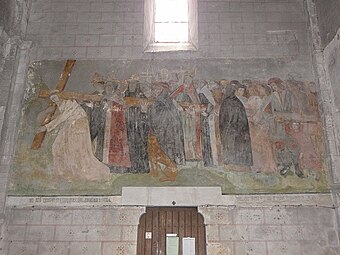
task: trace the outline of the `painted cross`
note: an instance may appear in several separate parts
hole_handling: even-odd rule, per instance
[[[70,62],[74,60],[68,60],[60,77],[59,81],[55,90],[59,91],[58,96],[60,99],[69,100],[78,100],[92,102],[99,102],[103,99],[103,95],[95,94],[87,94],[75,92],[67,92],[63,91],[66,85],[68,78],[70,75],[73,66],[75,62]],[[149,105],[153,103],[153,99],[128,97],[124,97],[124,104],[128,107],[132,106]],[[40,148],[45,137],[46,131],[40,132],[36,134],[34,138],[32,144],[30,148],[36,150]],[[45,117],[41,123],[41,126],[43,126],[50,122],[56,110],[56,106],[53,102],[52,108],[53,107],[49,114]],[[40,98],[49,98],[53,91],[49,90],[40,90],[38,96]]]
[[[67,60],[64,67],[63,71],[60,76],[56,86],[56,90],[60,92],[63,91],[66,85],[74,65],[75,65],[76,60]],[[36,150],[40,148],[45,137],[47,131],[43,131],[36,134],[34,138],[32,143],[31,148],[32,149]],[[41,126],[42,126],[50,122],[52,117],[54,114],[56,110],[56,106],[54,103],[52,106],[53,108],[50,114],[44,118],[44,119],[41,124]]]

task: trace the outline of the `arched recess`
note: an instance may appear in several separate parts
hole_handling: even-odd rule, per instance
[[[137,255],[166,255],[166,238],[167,234],[176,234],[179,238],[179,255],[184,255],[182,244],[183,237],[188,237],[195,238],[195,255],[206,255],[206,234],[203,216],[198,211],[196,207],[148,207],[145,214],[141,215],[138,228]]]

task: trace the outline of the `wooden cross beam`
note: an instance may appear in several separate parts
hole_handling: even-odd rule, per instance
[[[87,94],[75,92],[66,92],[64,91],[57,94],[60,99],[69,100],[76,100],[94,102],[100,102],[103,98],[103,96],[102,95],[94,94]],[[49,98],[51,94],[54,91],[46,90],[40,90],[38,96],[38,97],[43,98]]]
[[[63,71],[60,76],[56,86],[56,90],[60,92],[63,91],[66,85],[73,68],[75,64],[76,60],[67,60],[64,67]],[[32,143],[31,148],[32,149],[36,150],[40,148],[46,134],[46,131],[42,132],[40,132],[36,134],[34,138]],[[56,110],[56,106],[54,103],[52,106],[54,109],[45,118],[42,122],[41,125],[42,126],[46,124],[51,121],[51,119],[54,114]]]
[[[88,94],[73,92],[65,92],[64,89],[76,61],[74,60],[68,60],[65,64],[63,72],[61,74],[56,87],[56,91],[59,91],[58,95],[61,99],[68,100],[73,100],[95,102],[99,102],[103,99],[103,95]],[[152,99],[142,98],[124,97],[125,105],[130,106],[150,105],[154,102]],[[32,144],[30,148],[36,150],[40,148],[45,137],[46,131],[40,132],[36,134],[34,138]],[[51,121],[54,114],[56,110],[56,105],[50,101],[50,107],[52,103],[53,108],[50,112],[43,120],[41,123],[41,126],[45,125]],[[40,90],[38,96],[38,97],[43,98],[49,98],[49,97],[53,91],[47,90]]]
[[[63,92],[58,93],[59,98],[66,100],[74,100],[92,102],[100,102],[104,97],[103,95],[93,94],[87,94],[75,92],[67,92],[63,91]],[[153,99],[145,98],[123,97],[126,106],[132,106],[149,105],[153,104],[154,100]],[[43,98],[49,98],[49,95],[50,97],[52,91],[48,90],[40,90],[38,96],[38,97]]]

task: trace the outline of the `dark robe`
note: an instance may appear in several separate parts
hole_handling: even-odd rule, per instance
[[[219,116],[219,124],[221,143],[221,154],[224,164],[228,164],[243,165],[251,166],[253,162],[251,144],[248,121],[245,109],[241,101],[232,93],[227,95],[222,99]]]
[[[148,152],[148,144],[149,122],[147,113],[142,112],[141,106],[130,106],[126,111],[126,116],[127,134],[129,149],[131,165],[130,172],[135,173],[148,173],[150,170]],[[125,96],[128,97],[145,98],[145,96],[141,90],[138,83],[134,92],[130,91],[130,86],[125,93]]]
[[[208,116],[205,116],[202,114],[200,119],[201,123],[201,137],[202,149],[204,166],[213,166],[213,161],[211,144],[210,133],[211,135],[210,129]],[[202,104],[206,104],[208,107],[206,112],[209,114],[212,110],[212,105],[203,93],[198,94],[201,105]]]
[[[170,99],[168,91],[163,91],[157,98],[154,104],[149,108],[150,115],[151,131],[157,138],[159,144],[162,149],[170,159],[174,162],[179,165],[184,165],[185,163],[184,142],[184,138],[182,126],[179,114],[177,109],[173,103],[171,97]]]
[[[81,105],[87,114],[89,122],[90,127],[90,131],[91,141],[93,141],[97,139],[95,155],[98,160],[103,161],[104,136],[105,135],[106,113],[106,109],[104,109],[104,107],[103,103],[94,103],[93,108],[89,107],[84,104]]]

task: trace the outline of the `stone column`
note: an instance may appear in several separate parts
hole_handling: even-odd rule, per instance
[[[307,12],[309,16],[309,22],[311,34],[313,65],[315,74],[319,88],[319,103],[322,110],[321,114],[323,121],[325,134],[326,148],[326,153],[325,158],[327,161],[330,177],[331,190],[333,197],[334,205],[337,209],[337,216],[338,232],[340,232],[340,211],[338,207],[340,204],[339,196],[340,192],[340,111],[340,104],[337,100],[337,96],[340,92],[337,88],[340,81],[340,77],[333,74],[337,71],[331,70],[340,67],[337,63],[340,59],[340,29],[331,42],[323,49],[318,22],[318,18],[316,10],[315,1],[311,0],[307,0]]]
[[[18,47],[10,86],[9,97],[7,102],[7,106],[2,108],[3,114],[3,119],[0,148],[0,222],[3,222],[3,217],[6,196],[6,192],[9,173],[11,160],[13,156],[14,147],[18,128],[17,128],[21,111],[21,104],[24,94],[27,68],[29,63],[29,50],[31,46],[31,42],[22,42]]]

